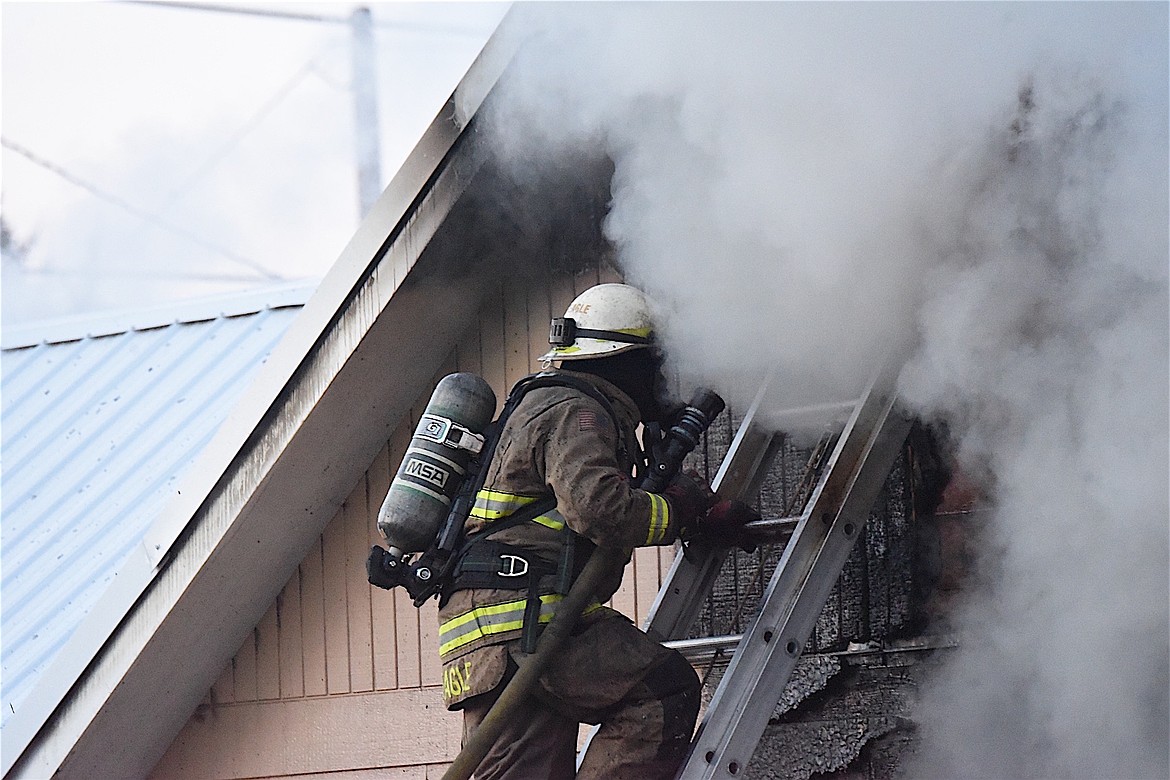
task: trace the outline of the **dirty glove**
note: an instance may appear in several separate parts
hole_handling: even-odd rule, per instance
[[[367,576],[370,584],[385,589],[392,589],[400,582],[391,576],[387,562],[393,560],[388,551],[376,544],[371,550],[367,562]]]
[[[751,553],[756,546],[748,541],[744,528],[746,524],[760,519],[760,514],[743,502],[736,500],[721,500],[714,504],[697,523],[695,530],[697,534],[704,536],[720,545],[737,546]]]
[[[683,532],[693,529],[715,501],[715,497],[705,479],[692,469],[677,475],[663,493],[670,503],[673,523]]]

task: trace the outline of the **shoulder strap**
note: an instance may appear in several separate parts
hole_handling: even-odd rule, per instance
[[[464,523],[476,498],[484,483],[502,431],[507,420],[528,390],[531,381],[540,374],[527,376],[516,383],[509,392],[500,415],[486,428],[484,445],[476,457],[478,467],[473,480],[462,489],[442,531],[438,546],[449,553],[456,553],[455,558],[465,551]],[[534,517],[547,510],[542,508]]]
[[[453,559],[464,553],[469,543],[484,536],[486,532],[495,532],[534,518],[555,507],[555,496],[547,496],[472,535],[464,536],[463,522],[475,498],[483,487],[502,431],[508,419],[528,391],[543,387],[571,387],[589,396],[601,404],[614,422],[615,430],[619,429],[617,416],[609,400],[593,386],[577,378],[554,372],[542,372],[526,376],[517,382],[509,392],[500,415],[490,426],[482,449],[477,458],[480,465],[473,481],[461,494],[443,530],[439,542],[439,548],[454,554]]]
[[[467,535],[460,552],[464,552],[472,544],[497,532],[520,525],[533,519],[556,507],[556,498],[551,494],[538,499],[507,516],[491,522],[476,532]]]

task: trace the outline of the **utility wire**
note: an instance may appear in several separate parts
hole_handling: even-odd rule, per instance
[[[204,11],[273,18],[324,23],[348,23],[348,17],[274,10],[265,8],[250,8],[198,2],[173,2],[158,0],[123,0],[123,4],[151,6],[181,10]]]
[[[255,8],[196,2],[171,2],[167,0],[118,0],[123,4],[149,6],[182,10],[213,12],[330,24],[351,24],[350,16],[340,16],[295,12],[262,8]],[[483,31],[468,27],[451,26],[399,21],[375,21],[374,26],[379,28],[418,33],[442,35],[446,34],[467,37],[483,37]]]
[[[252,116],[199,166],[182,181],[171,189],[159,213],[164,215],[183,194],[215,167],[282,102],[301,81],[314,70],[321,50],[308,61],[260,107],[258,111]]]
[[[198,235],[166,220],[158,213],[147,212],[79,177],[60,166],[38,155],[22,145],[1,136],[3,146],[87,192],[150,223],[251,269],[266,279],[285,280],[284,276],[271,272],[256,262],[210,242]],[[282,101],[305,76],[313,72],[319,52],[299,70],[234,134],[186,179],[171,190],[162,209],[164,214],[191,185],[213,168]],[[334,16],[221,5],[210,3],[151,0],[116,0],[122,4],[186,10],[203,11],[321,23],[351,25],[353,21],[351,16]],[[483,36],[481,31],[465,27],[439,26],[397,21],[391,22],[374,22],[374,27],[408,32],[457,35],[469,37]]]
[[[38,155],[20,144],[0,135],[0,144],[37,165],[53,173],[72,184],[111,204],[116,206],[150,223],[256,271],[262,277],[275,280],[285,280],[284,276],[271,272],[258,263],[207,241],[200,236],[188,230],[173,224],[149,212],[145,211],[73,174],[60,166]]]
[[[72,269],[48,266],[31,268],[22,266],[19,271],[25,276],[58,277],[78,277],[108,279],[161,280],[177,279],[206,282],[253,283],[257,280],[255,274],[239,273],[216,273],[193,271],[156,271],[149,269],[104,269],[99,271],[83,268]],[[282,280],[291,282],[296,280],[281,277]]]
[[[272,112],[309,73],[314,73],[325,82],[339,89],[351,88],[334,83],[315,66],[321,55],[319,51],[299,70],[235,133],[179,184],[170,188],[159,213],[166,214],[191,186],[201,179],[231,152],[266,116]],[[353,26],[356,19],[355,15],[337,16],[195,2],[161,2],[157,0],[121,0],[122,4],[150,6],[183,10],[218,12],[240,15]],[[374,22],[374,26],[413,29],[420,32],[453,33],[463,35],[478,35],[469,28],[446,28],[395,22],[391,23]]]

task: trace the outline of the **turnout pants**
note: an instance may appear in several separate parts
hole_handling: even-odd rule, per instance
[[[558,780],[604,778],[608,780],[653,780],[673,778],[689,747],[699,707],[700,682],[692,668],[678,652],[667,649],[625,619],[615,616],[583,626],[550,664],[529,698],[529,706],[511,721],[475,772],[475,780]],[[504,687],[502,682],[495,690],[468,700],[464,706],[464,742],[481,722]],[[575,754],[579,723],[601,724],[594,738],[579,773],[575,770]],[[512,676],[521,657],[518,642],[508,644],[509,668],[505,682]]]

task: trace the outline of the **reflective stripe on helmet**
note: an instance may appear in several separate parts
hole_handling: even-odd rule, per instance
[[[572,345],[564,346],[557,346],[541,357],[544,361],[576,357],[597,356],[617,353],[645,347],[652,344],[652,330],[648,328],[637,328],[635,329],[623,329],[614,333],[623,333],[646,340],[637,342],[578,336]]]

